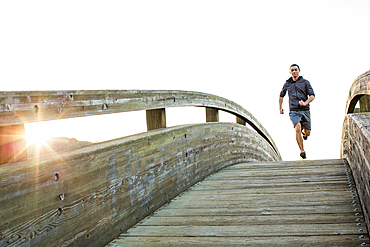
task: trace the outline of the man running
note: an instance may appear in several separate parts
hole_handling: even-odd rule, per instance
[[[303,146],[303,139],[306,140],[308,136],[310,136],[311,129],[310,110],[309,104],[314,100],[315,96],[314,92],[309,81],[304,79],[302,76],[299,76],[300,70],[299,66],[296,64],[292,64],[290,67],[290,71],[291,77],[287,80],[282,89],[280,93],[279,102],[279,106],[280,114],[285,114],[282,108],[283,98],[288,90],[290,112],[289,115],[295,129],[296,135],[296,140],[298,145],[300,149],[300,155],[304,160],[306,157],[306,153]]]

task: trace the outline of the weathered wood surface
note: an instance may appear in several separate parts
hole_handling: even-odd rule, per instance
[[[165,108],[161,108],[163,109],[159,109],[147,110],[146,113],[147,129],[148,131],[166,127],[166,117]]]
[[[353,83],[350,89],[345,111],[346,114],[353,113],[354,113],[355,107],[357,103],[361,98],[362,96],[366,95],[370,95],[370,71],[367,71],[358,77]],[[364,109],[368,109],[369,106],[363,106],[360,108]]]
[[[0,171],[0,246],[102,246],[186,189],[211,174],[230,165],[250,161],[271,161],[280,160],[280,157],[266,141],[254,131],[242,125],[226,123],[204,123],[156,130],[141,134],[92,145],[43,157],[38,157],[25,161],[2,165]]]
[[[368,71],[356,78],[350,89],[346,105],[346,115],[344,121],[342,130],[341,153],[341,157],[347,160],[353,172],[355,181],[358,187],[359,194],[365,218],[368,228],[370,228],[370,155],[369,151],[370,145],[370,116],[368,112],[370,108],[369,100],[370,98],[370,71]],[[360,101],[360,108],[355,111],[355,107],[358,101]]]
[[[353,172],[355,181],[358,188],[367,225],[370,227],[370,221],[369,217],[370,209],[370,153],[370,113],[356,113],[354,114],[348,114],[344,120],[342,137],[341,148],[341,156],[347,160]]]
[[[239,105],[227,99],[213,95],[199,92],[177,91],[165,90],[161,91],[157,90],[101,90],[97,91],[89,90],[81,90],[77,91],[22,91],[0,92],[0,126],[4,126],[20,124],[31,122],[88,116],[103,114],[143,110],[163,109],[169,107],[192,106],[199,106],[220,109],[235,115],[245,121],[264,138],[270,143],[278,154],[278,151],[271,137],[264,127],[249,112]]]
[[[370,95],[363,95],[360,99],[359,101],[360,105],[359,109],[359,113],[368,112],[370,112]]]
[[[219,122],[219,113],[218,109],[214,108],[211,108],[207,107],[206,110],[206,122]]]
[[[343,160],[319,160],[315,161],[273,162],[244,163],[232,166],[212,175],[172,200],[116,239],[106,246],[369,246],[370,242],[355,189],[349,185],[353,184],[350,172],[346,170]]]

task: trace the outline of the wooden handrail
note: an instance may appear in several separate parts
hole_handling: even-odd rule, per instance
[[[273,140],[267,131],[255,118],[251,113],[239,105],[227,99],[214,95],[198,92],[166,90],[77,90],[73,91],[22,91],[0,92],[0,127],[5,126],[49,120],[61,119],[131,111],[161,109],[170,107],[197,106],[220,109],[235,115],[239,119],[246,122],[268,142],[279,156],[279,152]]]
[[[370,95],[370,70],[369,70],[356,78],[352,85],[350,89],[348,98],[347,100],[345,112],[346,114],[353,113],[355,109],[355,107],[358,101],[359,100],[365,95]]]

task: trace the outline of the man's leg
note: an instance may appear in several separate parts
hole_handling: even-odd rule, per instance
[[[295,125],[296,136],[296,140],[299,147],[301,151],[305,150],[303,148],[303,141],[301,133],[302,133],[301,124],[300,122]]]
[[[303,129],[302,133],[304,141],[305,140],[307,140],[307,137],[310,136],[311,130],[311,119],[309,110],[308,110],[303,113],[303,116],[301,120],[301,128]]]
[[[296,135],[296,140],[298,145],[300,149],[300,156],[304,159],[306,159],[306,154],[303,148],[302,130],[302,129],[300,121],[299,123],[297,123],[295,127]]]
[[[289,115],[295,129],[296,135],[296,140],[298,145],[300,149],[300,156],[304,159],[306,158],[306,154],[303,148],[302,128],[302,123],[301,125],[302,117],[301,113],[297,112],[291,111]]]

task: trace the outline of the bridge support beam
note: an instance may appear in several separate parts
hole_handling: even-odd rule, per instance
[[[217,108],[214,108],[206,107],[206,122],[219,122],[219,112]]]
[[[25,131],[24,124],[14,125],[0,127],[0,164],[2,164],[19,161],[27,159],[27,155],[25,135]]]
[[[365,95],[360,98],[360,112],[370,112],[370,95]]]
[[[246,126],[246,121],[244,119],[240,118],[237,116],[236,119],[236,123]]]
[[[166,128],[166,115],[165,108],[162,108],[160,109],[146,110],[146,114],[147,128],[148,131],[151,130],[162,128]]]

